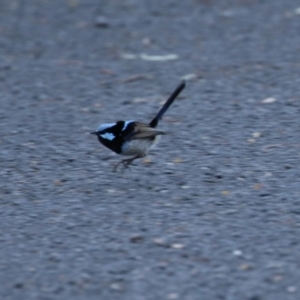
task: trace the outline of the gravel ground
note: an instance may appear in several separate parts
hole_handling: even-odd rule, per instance
[[[0,7],[0,187],[0,298],[5,300],[50,299],[155,300],[159,299],[208,300],[300,300],[300,209],[299,205],[300,159],[299,115],[300,109],[300,4],[298,0],[189,0],[185,1],[91,0],[1,0]],[[125,119],[149,122],[183,77],[188,79],[187,87],[168,112],[158,128],[169,132],[146,160],[139,160],[129,172],[112,173],[112,167],[120,158],[99,144],[95,137],[87,134],[101,123]]]

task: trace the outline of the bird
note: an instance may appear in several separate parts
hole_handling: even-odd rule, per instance
[[[186,82],[182,81],[177,87],[153,119],[148,124],[132,120],[122,121],[118,121],[114,123],[104,123],[99,126],[96,131],[89,133],[96,135],[100,143],[116,153],[125,156],[133,156],[130,158],[124,159],[117,163],[113,170],[116,171],[121,163],[125,169],[129,167],[134,160],[145,157],[156,144],[162,135],[166,134],[165,132],[157,129],[157,125],[173,102],[182,91],[185,88]]]

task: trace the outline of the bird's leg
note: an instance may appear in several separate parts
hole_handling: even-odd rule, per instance
[[[129,168],[130,164],[135,160],[143,157],[146,155],[137,155],[129,159],[125,159],[118,162],[113,169],[113,172],[116,172],[120,164],[123,164],[124,168],[125,169]]]

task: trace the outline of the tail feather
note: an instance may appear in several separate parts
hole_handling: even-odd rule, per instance
[[[149,126],[155,128],[158,124],[158,123],[164,114],[168,109],[176,98],[184,88],[185,86],[185,81],[182,81],[180,85],[174,91],[166,102],[155,117],[149,124]]]

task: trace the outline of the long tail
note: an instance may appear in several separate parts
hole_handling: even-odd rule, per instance
[[[149,123],[150,127],[151,127],[155,128],[158,124],[158,123],[164,114],[168,109],[176,98],[184,88],[186,84],[185,81],[182,81],[181,83],[175,90],[160,110],[153,120]]]

